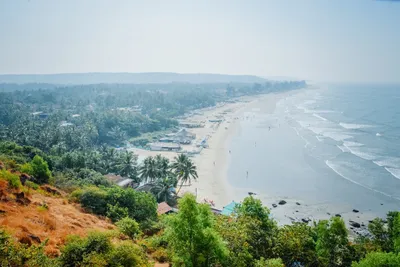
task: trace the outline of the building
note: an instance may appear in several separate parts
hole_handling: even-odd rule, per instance
[[[109,181],[116,184],[121,187],[125,188],[132,187],[130,188],[135,188],[139,185],[133,181],[135,180],[125,177],[123,177],[119,175],[111,174],[111,173],[104,176],[107,178],[108,182]]]
[[[222,216],[223,215],[229,216],[234,213],[234,211],[235,207],[239,204],[233,201],[231,203],[226,206],[224,206],[221,212]]]
[[[159,142],[170,143],[186,144],[190,144],[191,143],[194,138],[195,140],[196,135],[187,131],[187,130],[183,128],[178,131],[179,132],[167,134],[166,137],[159,139]]]
[[[150,143],[149,146],[150,150],[155,151],[179,151],[181,148],[180,144],[174,143],[167,143],[160,142],[156,143]]]
[[[200,128],[204,127],[204,124],[199,123],[187,122],[179,122],[179,126],[187,128]]]
[[[173,208],[169,206],[166,202],[162,202],[158,204],[157,210],[157,214],[159,215],[166,214],[174,212]]]

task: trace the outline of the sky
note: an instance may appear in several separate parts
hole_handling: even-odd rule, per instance
[[[0,74],[26,74],[104,72],[159,72],[249,74],[265,77],[281,76],[298,78],[320,82],[400,82],[400,2],[365,0],[273,0],[225,1],[219,0],[185,1],[85,0],[0,0]]]

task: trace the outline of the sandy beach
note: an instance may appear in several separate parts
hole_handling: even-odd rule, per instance
[[[228,169],[232,156],[245,151],[233,149],[233,139],[241,135],[243,124],[252,120],[253,112],[261,112],[268,115],[274,113],[278,101],[297,92],[292,91],[239,98],[231,103],[221,103],[214,107],[195,111],[193,115],[186,117],[185,121],[204,124],[204,127],[186,129],[190,132],[196,134],[196,138],[191,145],[182,145],[182,152],[200,150],[196,145],[206,138],[208,146],[191,157],[197,167],[198,179],[191,184],[183,186],[180,195],[189,192],[195,194],[199,203],[207,202],[212,203],[214,208],[221,209],[233,201],[240,202],[250,191],[255,190],[245,184],[239,187],[233,187],[228,181]],[[272,216],[276,219],[279,224],[289,224],[295,221],[316,221],[329,218],[336,215],[343,217],[348,227],[350,221],[356,221],[363,225],[367,225],[368,221],[377,216],[369,210],[363,210],[359,212],[353,212],[353,207],[349,205],[344,206],[329,202],[313,202],[305,199],[271,193],[267,195],[256,191],[257,195],[267,207],[271,209]],[[164,151],[153,151],[131,148],[139,157],[139,162],[148,156],[163,155],[172,161],[179,153]],[[271,141],[282,138],[272,134],[279,133],[278,129],[271,129]],[[288,203],[282,205],[277,205],[280,200],[284,200]],[[254,170],[250,167],[249,172],[254,175]],[[313,188],[315,184],[311,183],[308,187]],[[291,157],[289,152],[285,157]],[[287,188],[282,184],[282,189]],[[221,122],[214,121],[221,119]],[[270,169],[271,165],[266,167]],[[252,181],[254,177],[250,177]]]
[[[230,138],[235,135],[240,126],[240,120],[245,120],[244,113],[259,105],[261,101],[265,112],[273,112],[276,102],[291,92],[285,92],[281,93],[274,93],[262,95],[241,97],[237,99],[232,103],[221,103],[214,107],[196,111],[194,115],[184,119],[194,123],[202,123],[205,127],[188,129],[189,132],[196,134],[196,140],[190,145],[182,145],[182,151],[192,151],[197,149],[194,144],[199,143],[202,139],[207,138],[208,147],[201,150],[199,154],[194,155],[192,159],[196,165],[199,178],[191,184],[183,186],[180,195],[189,192],[195,194],[199,202],[210,201],[213,203],[215,208],[221,209],[232,201],[240,201],[235,191],[228,182],[227,175],[230,153],[239,153],[238,151],[234,152],[229,149]],[[171,160],[179,153],[166,151],[152,151],[135,148],[131,148],[139,157],[139,161],[148,156],[154,156],[160,154]],[[219,118],[222,122],[212,122],[208,121]]]

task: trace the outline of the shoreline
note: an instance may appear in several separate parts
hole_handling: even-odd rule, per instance
[[[231,162],[231,153],[239,153],[235,151],[230,151],[233,137],[241,135],[241,121],[246,119],[246,112],[261,111],[268,115],[273,113],[279,100],[299,91],[286,91],[284,92],[242,97],[237,99],[238,102],[225,104],[197,111],[187,119],[194,122],[205,122],[204,128],[192,128],[187,131],[197,134],[195,143],[207,136],[209,147],[202,149],[201,153],[195,155],[192,159],[197,168],[199,178],[190,185],[184,185],[179,195],[189,192],[195,194],[198,203],[213,202],[212,208],[221,209],[233,201],[240,203],[248,192],[256,188],[235,188],[229,181],[229,166]],[[316,203],[310,202],[305,199],[298,199],[288,196],[271,195],[256,191],[257,196],[270,211],[273,218],[281,225],[290,224],[296,221],[310,222],[328,219],[338,214],[343,218],[350,232],[362,231],[371,219],[378,217],[369,211],[351,212],[354,207],[339,205],[335,203]],[[140,158],[160,154],[171,160],[179,153],[162,151],[153,151],[131,148]],[[221,114],[225,117],[221,123],[208,122]],[[351,221],[360,223],[361,228],[354,228],[350,226]],[[183,150],[193,149],[194,145],[183,145]],[[287,202],[284,206],[277,203],[283,199]]]

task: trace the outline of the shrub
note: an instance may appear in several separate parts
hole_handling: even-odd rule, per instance
[[[126,207],[120,207],[118,203],[115,205],[113,205],[107,204],[107,217],[111,219],[114,222],[121,220],[123,218],[128,217],[129,213],[128,212],[128,208]]]
[[[130,242],[123,242],[114,249],[113,249],[109,256],[108,263],[108,267],[124,267],[145,266],[149,266],[149,264],[144,253],[138,246],[133,244]]]
[[[32,168],[32,172],[31,173],[27,173],[33,175],[38,183],[42,184],[43,183],[47,183],[51,177],[51,173],[48,167],[48,166],[47,162],[43,160],[43,158],[37,155],[36,155],[30,163],[30,164]]]
[[[37,190],[39,187],[40,186],[35,183],[31,181],[26,181],[25,184],[26,187],[31,188],[35,190]]]
[[[260,259],[255,261],[255,267],[284,267],[284,265],[281,259],[279,258],[270,259],[266,260],[265,259],[261,257]]]
[[[168,254],[166,249],[161,247],[162,248],[158,248],[152,255],[152,257],[156,260],[161,263],[167,262],[169,259]]]
[[[0,179],[4,180],[8,182],[8,186],[11,188],[12,188],[16,189],[21,187],[21,183],[18,175],[13,174],[7,170],[0,170]]]
[[[372,253],[367,254],[366,258],[365,258],[358,263],[353,262],[352,267],[393,267],[400,266],[400,255],[392,253],[374,252]]]
[[[34,173],[32,165],[30,163],[26,163],[22,165],[20,169],[21,172],[24,173],[31,175],[33,175],[33,171]]]
[[[134,239],[139,232],[139,225],[135,220],[128,217],[125,217],[116,223],[116,224],[121,232],[126,235],[130,237],[132,239]]]
[[[107,193],[103,190],[99,188],[95,187],[90,187],[86,189],[85,189],[80,196],[80,202],[83,207],[91,210],[93,213],[101,215],[106,215],[107,207]]]

